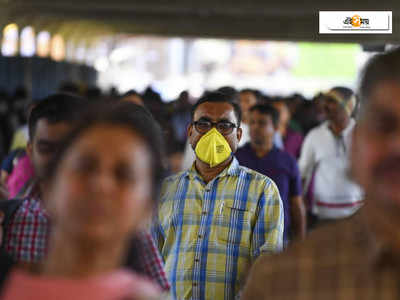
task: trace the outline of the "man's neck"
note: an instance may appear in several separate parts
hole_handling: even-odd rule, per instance
[[[283,124],[282,123],[279,127],[279,130],[278,130],[282,137],[282,138],[286,137],[288,125],[288,122],[287,122]]]
[[[271,144],[268,144],[260,146],[256,146],[252,144],[251,145],[252,150],[253,150],[258,158],[261,158],[265,156],[271,151],[273,147],[273,143],[269,143]]]
[[[346,129],[350,122],[350,118],[348,118],[340,122],[333,122],[331,121],[329,125],[330,128],[335,135],[338,136]]]
[[[229,166],[233,159],[232,155],[231,157],[222,163],[217,166],[213,167],[211,167],[207,164],[203,162],[198,158],[196,158],[195,165],[196,169],[206,183],[210,182],[212,180],[222,172],[225,168]]]

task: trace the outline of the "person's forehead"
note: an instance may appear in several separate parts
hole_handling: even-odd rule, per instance
[[[230,104],[226,102],[205,102],[201,104],[197,107],[197,108],[194,115],[194,120],[197,120],[203,117],[206,117],[214,121],[216,121],[222,119],[227,119],[233,121],[237,120],[236,119],[234,109],[234,107]]]
[[[135,150],[136,152],[136,148],[145,149],[147,150],[147,146],[143,139],[140,135],[128,128],[123,126],[115,125],[102,124],[98,124],[84,131],[82,135],[78,139],[77,145],[79,145],[84,148],[92,148],[99,149],[108,148],[117,153],[129,152]],[[119,145],[117,150],[113,145]],[[108,143],[104,143],[104,141],[108,141]]]
[[[241,100],[249,101],[252,100],[256,100],[256,95],[255,97],[254,93],[250,92],[242,92],[241,94],[240,92],[240,96],[239,94]]]
[[[44,119],[39,119],[37,123],[34,135],[34,139],[37,140],[41,139],[52,140],[59,140],[66,136],[70,131],[73,125],[66,121],[54,122],[55,123],[50,122],[46,119],[42,118]]]

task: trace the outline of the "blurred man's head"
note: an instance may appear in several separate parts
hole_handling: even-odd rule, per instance
[[[290,111],[285,101],[275,101],[270,104],[278,111],[279,115],[279,121],[277,129],[283,137],[286,135],[286,130],[291,118]]]
[[[247,124],[249,121],[249,109],[253,106],[257,104],[257,97],[254,91],[249,89],[245,89],[239,92],[239,103],[242,111],[243,117],[243,122]]]
[[[274,135],[278,125],[279,121],[279,113],[273,106],[266,104],[260,104],[254,106],[250,108],[250,113],[249,124],[250,132],[251,144],[253,148],[268,149],[272,148],[274,139]]]
[[[28,120],[29,128],[29,140],[27,148],[27,152],[33,163],[37,179],[42,180],[48,164],[58,149],[61,142],[71,129],[79,111],[87,102],[81,98],[68,94],[55,94],[43,100],[34,107],[31,112]]]
[[[342,124],[346,124],[349,120],[356,105],[356,99],[354,94],[352,90],[348,88],[342,87],[333,87],[328,93],[324,94],[324,105],[326,116],[329,121],[339,125]]]
[[[354,132],[352,150],[352,174],[365,191],[368,198],[373,198],[372,204],[385,210],[388,220],[393,213],[397,219],[400,212],[400,89],[400,51],[399,49],[377,55],[370,59],[363,71],[359,87],[359,93],[361,104],[358,123]]]

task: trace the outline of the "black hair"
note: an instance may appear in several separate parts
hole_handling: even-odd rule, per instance
[[[192,122],[194,119],[194,115],[197,108],[197,107],[203,103],[207,102],[214,103],[222,103],[224,102],[230,104],[234,108],[234,112],[237,119],[237,125],[240,126],[242,117],[242,113],[239,105],[234,101],[233,97],[219,92],[210,92],[205,94],[192,106],[191,113]]]
[[[40,119],[46,119],[50,124],[61,122],[67,121],[67,122],[76,120],[79,111],[85,108],[87,104],[87,100],[78,96],[72,94],[64,93],[58,93],[49,96],[36,104],[30,113],[28,118],[29,136],[31,140],[34,138],[35,133],[37,124]]]
[[[129,102],[120,102],[111,105],[108,103],[97,103],[88,107],[86,111],[81,114],[81,120],[66,138],[49,164],[47,169],[46,178],[50,180],[54,178],[60,164],[69,148],[73,146],[76,141],[89,129],[97,125],[105,124],[122,126],[130,130],[141,137],[146,144],[151,154],[152,172],[154,186],[153,191],[153,200],[157,199],[160,186],[165,174],[164,167],[164,148],[161,131],[160,127],[151,114],[146,108]]]
[[[277,128],[278,126],[279,121],[280,117],[279,111],[271,105],[269,104],[259,104],[252,106],[249,111],[252,112],[256,111],[262,114],[268,115],[271,117],[274,127]]]
[[[240,89],[239,93],[253,93],[256,91],[254,90],[249,88],[245,88],[241,90]]]
[[[218,92],[227,96],[231,97],[232,101],[237,102],[238,100],[238,92],[234,87],[230,86],[224,86],[217,89],[216,92]]]
[[[330,90],[336,92],[343,96],[343,97],[345,100],[349,100],[354,94],[353,90],[349,88],[340,86],[336,86],[338,87],[334,87]]]
[[[142,98],[141,94],[139,94],[136,90],[132,89],[133,90],[130,90],[123,94],[120,98],[122,99],[129,96],[137,96],[141,98]]]
[[[384,81],[388,81],[395,80],[400,83],[400,47],[398,47],[393,49],[386,52],[377,54],[368,60],[361,73],[358,88],[358,98],[361,102],[361,113],[363,109],[369,101],[370,95],[374,88],[379,84]]]

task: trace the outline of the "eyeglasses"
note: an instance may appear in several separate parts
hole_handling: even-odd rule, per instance
[[[223,135],[228,135],[232,133],[234,128],[239,127],[232,122],[226,121],[213,122],[205,120],[200,120],[202,121],[196,121],[192,122],[192,123],[197,131],[201,134],[208,132],[211,128],[215,126],[216,129]]]

